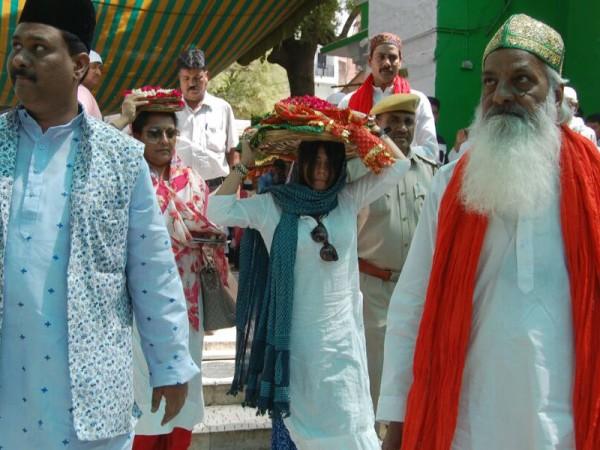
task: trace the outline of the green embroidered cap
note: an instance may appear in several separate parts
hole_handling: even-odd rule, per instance
[[[496,33],[488,44],[484,52],[483,61],[494,51],[503,48],[511,48],[524,50],[536,56],[558,72],[561,73],[564,60],[564,43],[562,38],[558,32],[549,26],[531,17],[524,14],[511,15]]]

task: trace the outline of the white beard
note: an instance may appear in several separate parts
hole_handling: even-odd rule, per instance
[[[556,194],[559,174],[559,158],[561,142],[561,133],[557,123],[557,107],[552,92],[544,103],[533,114],[527,114],[522,108],[515,111],[527,115],[520,117],[509,114],[501,114],[484,117],[479,106],[474,121],[470,129],[470,141],[472,145],[468,153],[469,157],[464,173],[461,190],[461,199],[467,210],[489,216],[493,214],[515,218],[521,216],[535,216],[547,208]]]

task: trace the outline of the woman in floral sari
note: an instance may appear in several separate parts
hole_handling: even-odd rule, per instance
[[[200,243],[214,237],[224,242],[223,233],[205,217],[209,190],[202,178],[183,164],[175,154],[175,145],[177,133],[175,112],[141,111],[131,125],[133,136],[145,144],[144,156],[149,166],[160,209],[165,219],[172,243],[172,247],[187,301],[190,327],[190,351],[197,365],[201,368],[203,339],[201,308],[201,294],[199,273],[203,265],[203,251],[211,253],[223,280],[226,284],[228,267],[223,245],[208,245]],[[136,344],[134,352],[136,363],[134,369],[136,401],[143,414],[136,427],[134,450],[185,450],[190,446],[193,427],[203,419],[202,381],[200,376],[190,381],[187,400],[180,413],[170,422],[165,425],[161,424],[164,406],[153,399],[148,371],[143,359],[140,346]]]

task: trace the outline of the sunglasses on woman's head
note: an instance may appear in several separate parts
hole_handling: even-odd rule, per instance
[[[320,251],[320,256],[324,261],[329,262],[337,261],[339,258],[338,254],[335,248],[328,240],[328,234],[327,230],[321,221],[317,219],[317,225],[311,232],[311,236],[314,242],[324,244]]]
[[[151,127],[146,130],[147,140],[152,143],[156,143],[160,141],[164,135],[169,140],[176,138],[179,134],[179,132],[176,128],[170,127],[169,128]]]

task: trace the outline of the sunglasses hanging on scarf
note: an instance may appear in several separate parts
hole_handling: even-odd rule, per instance
[[[324,225],[321,221],[321,217],[314,217],[317,222],[317,226],[311,231],[311,237],[315,243],[323,244],[323,245],[320,251],[320,256],[323,261],[329,262],[338,261],[339,257],[337,251],[333,245],[329,242],[328,238],[328,234],[327,230]]]

